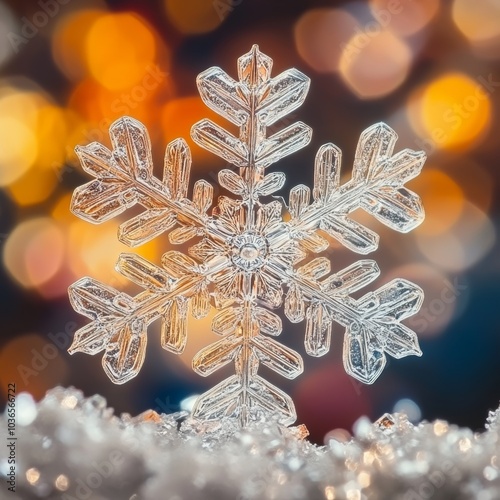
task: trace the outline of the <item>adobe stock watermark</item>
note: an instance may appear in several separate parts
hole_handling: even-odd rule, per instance
[[[124,431],[121,440],[124,448],[111,450],[102,460],[96,460],[91,462],[85,474],[71,482],[73,488],[68,487],[62,495],[60,500],[88,500],[110,498],[109,494],[110,488],[123,487],[128,486],[129,479],[129,474],[123,467],[125,458],[134,456],[139,453],[143,456],[145,452],[145,444],[139,433],[133,432],[131,433]],[[126,498],[132,500],[140,500],[138,493]],[[113,500],[118,497],[112,496]]]
[[[440,465],[440,470],[431,471],[427,476],[427,478],[422,480],[418,485],[406,492],[402,498],[405,500],[427,500],[432,498],[436,498],[435,495],[440,496],[437,491],[444,486],[448,480],[452,480],[454,484],[460,479],[461,474],[458,468],[450,460],[444,460]]]
[[[40,349],[33,348],[30,352],[31,358],[29,365],[19,364],[17,368],[18,373],[25,386],[28,386],[32,378],[37,376],[48,367],[51,361],[60,355],[60,351],[65,351],[70,345],[77,326],[76,322],[67,322],[63,332],[50,333],[46,336],[51,340]]]
[[[114,450],[109,453],[107,459],[99,462],[93,461],[90,465],[93,470],[87,474],[84,478],[77,478],[75,481],[75,489],[70,493],[63,493],[61,498],[64,500],[85,500],[94,498],[93,490],[98,490],[102,485],[104,481],[112,476],[116,470],[120,468],[124,461],[124,457],[123,453],[117,450]]]
[[[157,405],[152,409],[157,413],[163,413],[167,414],[180,411],[180,405],[170,401],[170,396],[165,396],[167,397],[163,400],[157,397],[154,402]]]
[[[116,116],[133,115],[133,111],[140,106],[141,103],[169,77],[169,73],[165,72],[157,65],[148,65],[140,82],[128,90],[121,93],[119,97],[115,98],[111,103],[109,108],[111,113]],[[96,141],[96,142],[105,143],[109,135],[109,128],[114,121],[109,118],[103,118],[97,125],[97,127],[86,130],[83,134],[83,142],[88,143]],[[64,175],[73,171],[75,167],[72,163],[66,160],[65,162],[54,162],[51,166],[59,182],[62,182]],[[71,158],[73,155],[73,145],[66,145],[66,158]]]
[[[233,11],[235,7],[240,5],[244,0],[213,0],[213,6],[220,20],[222,21]]]
[[[425,332],[439,317],[447,311],[450,305],[456,302],[458,298],[462,296],[468,288],[468,285],[464,282],[460,282],[458,277],[455,277],[451,283],[448,279],[443,281],[444,285],[440,292],[439,296],[434,298],[426,305],[420,309],[419,313],[408,320],[408,324],[417,334]]]
[[[134,110],[162,83],[169,77],[169,73],[162,71],[160,67],[156,65],[148,65],[140,82],[113,100],[110,105],[110,112],[118,116],[131,115]],[[115,121],[108,118],[101,120],[96,128],[87,130],[84,135],[86,140],[102,142],[108,135],[109,126]]]
[[[52,162],[51,167],[55,174],[59,183],[63,181],[65,174],[70,173],[75,170],[76,161],[72,161],[68,160],[74,155],[74,147],[66,143],[65,150],[65,161],[61,162]]]
[[[438,147],[449,139],[449,134],[459,129],[478,109],[481,102],[488,98],[488,94],[493,94],[500,86],[500,79],[495,75],[489,73],[486,77],[480,74],[476,79],[477,84],[473,93],[468,95],[463,98],[462,102],[456,103],[444,111],[442,117],[443,122],[449,125],[446,130],[444,127],[437,127],[432,130],[429,137],[424,137],[416,138],[414,142],[421,149],[425,151],[428,156],[434,153]]]
[[[340,44],[344,57],[351,59],[362,51],[370,43],[372,39],[380,35],[383,30],[388,27],[394,17],[399,15],[404,11],[405,5],[413,2],[415,0],[390,0],[387,4],[387,8],[374,10],[373,13],[374,19],[364,24],[362,28],[357,25],[349,42]]]
[[[357,396],[361,396],[362,392],[367,389],[368,385],[349,375],[348,376],[349,381],[353,388],[356,395]],[[391,365],[393,357],[386,355],[386,361],[384,369],[385,371]]]
[[[443,286],[438,296],[429,301],[426,305],[422,307],[418,313],[407,320],[405,322],[418,336],[423,333],[444,314],[450,311],[450,306],[456,302],[461,297],[465,294],[469,287],[465,281],[461,282],[459,277],[454,277],[453,281],[443,280]],[[349,377],[350,382],[357,396],[360,396],[366,385],[352,377]],[[392,357],[386,356],[386,369],[391,363]]]
[[[54,18],[59,14],[61,7],[69,3],[72,0],[40,0],[36,3],[40,8],[29,19],[25,15],[21,19],[21,26],[20,33],[9,32],[7,35],[8,40],[13,50],[16,54],[31,40],[37,36],[41,29],[43,29],[48,24],[50,20]]]
[[[257,494],[259,498],[264,498],[266,490],[267,483],[263,475],[259,474],[255,474],[246,479],[246,480],[242,485],[242,492],[237,496],[236,500],[248,500],[255,499]]]

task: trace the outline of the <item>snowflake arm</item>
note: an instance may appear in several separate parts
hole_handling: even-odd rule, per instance
[[[314,356],[321,356],[328,353],[333,321],[347,328],[344,337],[344,367],[350,375],[367,384],[373,383],[381,373],[386,363],[385,352],[396,358],[412,355],[422,355],[416,334],[400,322],[420,310],[423,299],[423,291],[413,283],[400,279],[394,280],[374,292],[370,292],[358,300],[352,299],[349,295],[362,288],[377,277],[379,273],[378,267],[374,261],[369,260],[359,261],[338,273],[331,275],[322,281],[317,280],[329,272],[329,261],[323,258],[316,258],[290,277],[291,285],[285,301],[285,313],[292,321],[300,321],[306,317],[306,330],[305,347],[308,354]]]
[[[290,196],[290,233],[305,248],[315,251],[324,249],[326,241],[316,231],[322,230],[351,250],[364,254],[375,250],[378,245],[378,235],[357,222],[349,219],[348,214],[359,207],[364,209],[390,228],[402,232],[407,232],[423,221],[424,213],[419,197],[404,187],[404,183],[419,174],[425,160],[424,153],[405,150],[391,156],[398,135],[386,125],[381,123],[368,128],[362,135],[358,144],[352,179],[344,185],[340,186],[340,150],[332,144],[323,145],[316,156],[313,201],[310,205],[310,189],[301,185],[292,189]],[[324,294],[326,283],[314,291],[318,279],[329,271],[329,262],[324,259],[317,259],[288,277],[289,290],[285,302],[285,312],[290,321],[299,322],[307,316],[305,348],[309,355],[320,356],[329,351],[332,317],[346,328],[344,354],[344,365],[348,373],[364,383],[373,383],[385,367],[385,351],[394,356],[421,355],[416,335],[397,320],[394,325],[384,327],[348,296],[341,298]],[[415,314],[421,306],[423,293],[416,285],[400,280],[393,283],[393,299],[395,303],[408,295],[411,306],[407,315],[399,319]],[[361,288],[377,277],[380,272],[373,261],[361,261],[355,264],[356,289],[348,289],[348,294]],[[303,280],[310,268],[315,275],[308,280]],[[338,278],[338,274],[329,278],[329,283]],[[390,347],[399,342],[399,349]],[[377,293],[383,294],[385,289],[380,289]]]
[[[170,239],[174,242],[183,241],[186,233],[202,233],[207,223],[206,211],[212,202],[212,186],[204,181],[199,181],[194,188],[193,203],[186,199],[191,161],[191,155],[188,147],[184,140],[178,139],[169,144],[166,151],[164,174],[161,182],[153,176],[150,140],[145,127],[139,122],[127,116],[116,121],[110,128],[110,134],[113,151],[98,143],[92,143],[85,147],[77,147],[76,151],[84,170],[97,178],[75,190],[71,204],[71,209],[76,216],[93,223],[101,223],[115,217],[137,203],[144,207],[145,211],[119,226],[118,238],[125,244],[132,247],[140,245],[168,231],[177,224],[181,226],[170,233]]]
[[[239,58],[238,63],[239,82],[235,81],[220,68],[211,68],[200,74],[197,79],[198,89],[203,100],[207,106],[240,128],[239,138],[209,120],[203,120],[192,126],[192,139],[201,146],[236,166],[250,170],[260,170],[303,147],[309,143],[311,138],[311,128],[301,122],[297,122],[266,138],[266,128],[291,112],[302,104],[307,95],[310,79],[296,69],[288,70],[274,78],[270,78],[272,59],[261,53],[255,45],[249,53]]]
[[[103,365],[105,372],[114,383],[121,384],[136,376],[142,366],[147,341],[146,332],[148,325],[161,317],[161,342],[164,349],[177,354],[182,353],[187,342],[187,312],[189,306],[193,316],[198,319],[207,315],[210,309],[210,304],[205,275],[196,262],[181,253],[172,251],[164,254],[161,268],[134,254],[121,254],[116,269],[127,278],[147,289],[135,297],[130,296],[90,278],[83,278],[72,285],[69,290],[70,300],[74,309],[92,319],[92,323],[77,331],[69,352],[83,352],[89,354],[95,354],[104,350]]]
[[[388,227],[400,232],[409,232],[422,222],[425,216],[420,198],[413,192],[404,187],[405,183],[419,174],[425,161],[425,153],[406,149],[391,157],[398,135],[383,122],[370,127],[364,131],[358,144],[353,170],[352,179],[340,187],[340,171],[341,151],[331,143],[321,147],[316,156],[313,196],[313,203],[309,204],[311,191],[305,186],[299,185],[291,191],[290,197],[291,229],[300,238],[306,236],[316,229],[320,229],[354,252],[366,254],[376,250],[378,246],[378,235],[361,224],[349,218],[349,213],[357,209],[362,208]]]

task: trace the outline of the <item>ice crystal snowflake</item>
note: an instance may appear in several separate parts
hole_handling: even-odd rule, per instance
[[[301,355],[273,339],[282,332],[282,320],[273,310],[284,304],[284,314],[293,324],[305,320],[305,350],[311,356],[323,356],[329,349],[333,322],[345,327],[343,360],[346,372],[364,383],[373,383],[385,367],[386,353],[396,358],[421,354],[415,333],[400,322],[418,311],[424,297],[420,287],[398,278],[357,300],[349,296],[374,280],[380,274],[376,262],[364,259],[330,275],[330,262],[325,256],[307,260],[306,256],[329,249],[325,233],[356,253],[366,254],[378,248],[378,235],[348,216],[360,207],[392,229],[406,233],[423,221],[424,213],[418,196],[402,186],[419,173],[425,160],[424,153],[404,150],[392,156],[397,136],[391,128],[381,122],[364,131],[358,144],[351,180],[340,186],[340,150],[332,144],[323,145],[316,155],[312,199],[310,189],[302,184],[291,189],[288,207],[278,198],[266,204],[262,199],[284,187],[284,173],[265,173],[265,168],[310,143],[311,129],[299,121],[266,138],[266,129],[300,106],[308,93],[309,78],[294,68],[270,79],[272,60],[254,47],[238,61],[239,82],[215,66],[198,75],[197,84],[204,103],[239,128],[239,138],[207,119],[194,124],[191,136],[196,143],[239,168],[239,173],[225,168],[219,172],[219,183],[237,199],[221,196],[211,214],[213,187],[203,180],[195,182],[191,201],[187,198],[191,158],[187,143],[180,138],[168,144],[162,181],[153,175],[150,141],[144,125],[129,117],[120,118],[109,128],[113,151],[98,143],[76,148],[83,168],[96,179],[75,190],[71,211],[89,222],[100,223],[117,216],[137,203],[145,210],[119,226],[118,239],[132,248],[168,232],[172,245],[194,240],[188,256],[174,250],[164,253],[160,267],[131,252],[119,256],[117,271],[145,290],[133,298],[87,276],[70,286],[69,295],[73,308],[93,321],[76,332],[70,352],[104,353],[103,368],[113,382],[121,384],[136,376],[144,361],[149,323],[161,319],[161,347],[178,355],[186,345],[188,315],[202,319],[215,306],[212,330],[223,338],[198,352],[193,361],[193,369],[204,377],[233,361],[236,373],[198,398],[193,415],[204,420],[231,416],[239,419],[244,426],[249,420],[275,415],[284,424],[292,424],[297,416],[290,397],[257,374],[260,363],[292,380],[304,370]],[[285,207],[291,217],[282,217]]]

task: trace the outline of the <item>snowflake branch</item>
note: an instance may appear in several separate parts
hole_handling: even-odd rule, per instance
[[[181,227],[170,236],[174,242],[183,241],[197,234],[203,234],[208,220],[206,212],[212,201],[212,186],[204,181],[199,181],[194,185],[193,202],[186,199],[191,161],[191,156],[187,145],[181,138],[174,141],[167,146],[163,181],[161,182],[153,176],[153,169],[149,137],[145,127],[139,122],[127,116],[116,121],[110,128],[110,134],[114,150],[110,150],[98,143],[93,143],[85,147],[77,147],[76,151],[85,170],[97,179],[77,188],[73,196],[71,208],[76,215],[92,223],[101,223],[118,215],[137,203],[145,207],[145,211],[121,225],[119,229],[119,240],[130,246],[138,246],[171,229],[178,223]]]
[[[163,269],[134,254],[121,254],[116,268],[127,278],[146,289],[135,297],[130,296],[90,278],[83,278],[72,285],[69,289],[69,297],[74,309],[94,320],[76,332],[73,343],[69,350],[71,354],[78,352],[93,354],[106,350],[103,360],[103,368],[112,381],[118,384],[124,383],[137,375],[143,363],[147,340],[147,328],[155,319],[162,318],[162,347],[179,355],[184,349],[187,337],[187,306],[190,301],[193,315],[198,318],[207,315],[211,306],[205,284],[206,279],[202,269],[191,259],[177,252],[169,252],[163,256]]]
[[[419,174],[425,160],[425,154],[406,149],[391,157],[397,137],[396,133],[387,125],[380,123],[365,130],[359,141],[351,180],[340,187],[340,150],[332,144],[325,145],[318,151],[315,164],[315,186],[313,192],[314,202],[309,205],[310,191],[306,186],[298,186],[290,192],[290,210],[292,217],[289,226],[292,236],[300,240],[319,228],[353,251],[364,254],[374,251],[378,246],[378,235],[347,216],[357,208],[363,208],[388,227],[401,232],[408,232],[421,223],[425,217],[419,196],[403,187],[404,183]]]
[[[417,337],[413,331],[401,324],[402,320],[418,312],[423,300],[423,292],[417,285],[402,279],[397,279],[366,295],[357,300],[350,298],[350,294],[360,289],[377,277],[379,270],[374,261],[360,261],[321,282],[311,277],[323,265],[322,274],[329,271],[323,264],[327,259],[319,258],[305,265],[306,271],[276,270],[286,274],[290,288],[289,294],[300,290],[300,297],[293,296],[294,302],[301,301],[304,314],[300,317],[287,314],[291,320],[299,321],[307,317],[305,348],[309,355],[320,356],[329,351],[332,320],[347,328],[344,344],[344,366],[349,374],[365,383],[373,383],[383,370],[386,361],[384,351],[397,358],[412,355],[421,355]],[[305,307],[304,300],[309,301],[309,308]],[[286,300],[291,301],[288,295]]]

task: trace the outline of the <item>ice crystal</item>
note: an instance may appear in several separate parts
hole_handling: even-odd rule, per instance
[[[366,254],[378,248],[378,235],[349,216],[360,207],[393,230],[408,232],[425,217],[418,196],[404,187],[404,183],[419,174],[425,159],[424,153],[405,150],[393,155],[397,134],[383,122],[364,130],[357,148],[351,180],[340,185],[340,150],[333,144],[322,145],[315,158],[313,191],[302,184],[291,189],[288,207],[278,198],[266,203],[264,199],[284,186],[285,174],[277,172],[267,173],[265,168],[310,143],[311,128],[299,121],[267,137],[265,130],[301,105],[308,91],[309,78],[292,68],[271,79],[272,60],[255,47],[238,60],[238,82],[216,66],[198,75],[197,84],[204,103],[240,129],[238,137],[208,119],[192,126],[193,141],[232,164],[238,170],[222,169],[218,176],[219,183],[235,197],[221,196],[211,212],[213,187],[203,179],[194,184],[191,200],[188,195],[191,155],[185,140],[177,138],[167,146],[162,180],[154,177],[149,136],[141,123],[127,116],[116,121],[110,128],[112,151],[97,142],[77,149],[83,169],[97,178],[75,190],[71,211],[89,222],[100,223],[117,216],[137,203],[145,210],[119,226],[118,239],[133,248],[167,232],[172,245],[193,241],[187,255],[174,250],[163,254],[161,267],[129,252],[119,256],[116,270],[145,290],[134,298],[87,276],[71,286],[69,292],[73,307],[93,321],[76,332],[70,351],[94,354],[104,350],[103,368],[113,382],[121,384],[136,376],[144,362],[148,325],[160,318],[162,348],[179,355],[186,345],[189,315],[199,320],[216,308],[211,329],[223,338],[198,352],[193,361],[193,369],[204,377],[233,361],[236,373],[199,397],[193,411],[196,418],[210,420],[234,416],[243,426],[252,420],[274,417],[284,424],[292,424],[297,416],[290,397],[257,374],[260,363],[292,380],[304,370],[301,355],[273,339],[282,332],[282,319],[273,311],[284,304],[284,314],[293,324],[305,320],[305,352],[320,357],[329,351],[333,322],[345,328],[343,360],[346,372],[364,383],[373,383],[383,370],[387,354],[397,358],[421,354],[415,333],[400,322],[418,311],[424,296],[419,286],[399,278],[356,300],[350,295],[372,282],[380,273],[374,260],[361,260],[332,274],[327,257],[306,258],[329,249],[327,234],[355,253]]]
[[[116,415],[101,395],[85,399],[79,390],[57,387],[36,404],[27,393],[24,399],[37,414],[28,425],[25,417],[26,405],[18,405],[17,414],[25,423],[16,427],[15,492],[6,490],[13,478],[8,465],[9,447],[0,446],[0,500],[74,500],[78,499],[119,500],[160,500],[176,498],[194,500],[280,500],[303,499],[496,500],[500,499],[500,429],[490,426],[485,432],[476,432],[440,420],[412,425],[404,414],[387,414],[373,424],[364,416],[353,427],[353,436],[347,443],[331,438],[321,447],[307,441],[303,427],[287,428],[271,421],[251,423],[241,430],[236,419],[224,418],[217,422],[196,420],[186,412],[159,415],[151,411],[135,417],[126,414]],[[8,413],[0,415],[0,441],[8,443]]]

